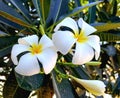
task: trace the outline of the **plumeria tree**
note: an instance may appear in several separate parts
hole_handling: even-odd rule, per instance
[[[120,81],[119,74],[120,76],[119,57],[119,42],[120,38],[119,34],[120,30],[120,17],[119,8],[120,0],[106,0],[102,1],[98,0],[1,0],[0,3],[0,53],[1,60],[0,61],[3,69],[0,73],[5,73],[5,78],[6,78],[3,90],[3,98],[27,98],[36,95],[40,98],[52,98],[54,94],[58,98],[81,98],[92,95],[94,97],[99,97],[101,98],[107,94],[109,94],[114,97],[119,98],[120,92]]]

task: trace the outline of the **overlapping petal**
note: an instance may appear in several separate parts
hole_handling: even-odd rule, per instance
[[[75,52],[73,56],[72,63],[75,64],[80,64],[81,65],[90,61],[90,59],[91,61],[94,56],[94,52],[92,48],[92,47],[89,46],[89,45],[82,43],[77,42],[76,45]]]
[[[54,45],[51,39],[45,35],[44,34],[41,38],[39,43],[43,45],[43,49],[51,47],[54,47]]]
[[[104,94],[106,85],[105,87],[105,85],[102,81],[98,80],[89,80],[79,79],[75,77],[70,75],[71,78],[75,80],[75,81],[79,83],[87,90],[91,93],[97,96],[105,95]]]
[[[100,54],[100,38],[96,35],[91,35],[89,36],[88,37],[88,42],[87,42],[91,47],[95,49],[95,59],[97,60]]]
[[[77,21],[77,22],[72,19],[73,18],[68,17],[66,18],[60,23],[56,26],[54,31],[56,32],[53,35],[52,39],[55,45],[58,50],[59,51],[63,54],[65,55],[66,54],[71,50],[73,45],[76,43],[75,53],[73,53],[73,56],[72,63],[76,64],[80,64],[80,65],[88,62],[93,59],[93,58],[95,54],[95,59],[97,60],[100,54],[100,46],[99,42],[100,40],[98,36],[94,35],[89,35],[96,31],[96,29],[95,28],[91,26],[87,23],[81,18]],[[73,34],[69,29],[65,31],[60,30],[59,28],[63,26],[66,26],[70,28],[75,32]],[[79,32],[78,28],[82,29]]]
[[[51,39],[49,38],[45,35],[42,36],[39,42],[37,41],[39,40],[37,35],[33,35],[25,37],[19,39],[18,42],[19,44],[14,45],[12,49],[11,57],[14,64],[18,66],[15,69],[16,72],[22,75],[26,76],[30,76],[36,74],[38,74],[40,71],[40,66],[38,60],[43,64],[43,66],[42,64],[45,74],[46,74],[50,73],[54,67],[56,63],[57,57],[57,52]],[[18,62],[17,56],[21,53],[25,53],[23,52],[28,52],[24,54],[19,58],[19,60]]]
[[[74,37],[73,33],[69,31],[58,31],[54,33],[52,37],[53,42],[57,49],[59,51],[63,54],[67,54],[72,47],[76,40]]]
[[[47,49],[45,49],[42,53],[37,55],[38,59],[41,63],[43,67],[45,74],[47,74],[51,72],[55,66],[57,59],[57,54],[55,50],[51,48]]]
[[[55,32],[59,30],[61,26],[65,26],[71,28],[74,32],[75,33],[79,31],[78,28],[76,21],[69,17],[66,18],[56,26],[54,30]]]
[[[97,30],[95,28],[91,26],[87,23],[81,18],[78,20],[78,24],[82,31],[87,35],[91,34]]]
[[[16,67],[15,70],[16,72],[22,75],[26,76],[30,76],[36,74],[38,74],[40,71],[39,63],[38,62],[36,56],[35,56],[30,53],[26,53],[28,54],[25,54],[20,58],[19,63]]]
[[[19,44],[17,44],[13,46],[12,49],[11,54],[11,58],[14,64],[17,65],[18,63],[18,61],[17,56],[21,53],[27,51],[28,51],[28,49],[29,47],[25,45]]]
[[[36,35],[31,35],[33,36],[28,36],[21,38],[18,39],[18,43],[21,44],[27,45],[38,44],[38,36]]]

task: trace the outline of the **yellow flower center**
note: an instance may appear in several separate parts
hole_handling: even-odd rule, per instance
[[[42,52],[42,45],[40,44],[33,44],[29,49],[32,54],[38,54]]]
[[[83,43],[87,41],[88,39],[88,38],[82,30],[79,35],[77,32],[74,36],[77,40],[78,42]]]

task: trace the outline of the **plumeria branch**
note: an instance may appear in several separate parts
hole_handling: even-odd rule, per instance
[[[75,65],[73,63],[69,62],[57,62],[57,64],[61,65],[66,66],[66,65],[71,67],[75,67]]]
[[[66,66],[66,65],[71,67],[74,67],[77,66],[77,65],[74,64],[70,62],[57,62],[57,64],[59,64],[59,65],[65,65]],[[90,62],[85,63],[85,65],[97,66],[101,64],[101,62],[98,61],[90,61]],[[79,65],[78,66],[79,66]]]
[[[56,79],[59,81],[63,80],[62,79],[62,78],[71,79],[82,85],[85,89],[94,95],[99,96],[104,95],[105,89],[106,86],[105,86],[104,82],[103,82],[99,80],[90,80],[80,79],[73,76],[69,74],[65,74],[61,73],[56,67],[54,68],[55,72],[59,75],[56,76],[60,77]]]
[[[54,69],[57,74],[62,78],[64,78],[68,79],[70,77],[68,75],[63,73],[60,71],[55,67]]]

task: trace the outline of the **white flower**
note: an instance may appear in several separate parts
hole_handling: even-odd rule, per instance
[[[96,29],[91,26],[84,21],[83,20],[81,17],[77,22],[71,18],[69,17],[68,17],[66,18],[60,23],[56,26],[54,30],[55,32],[52,37],[53,42],[58,50],[59,51],[63,54],[65,55],[66,54],[71,50],[74,45],[75,45],[75,53],[73,55],[72,63],[75,64],[83,64],[92,60],[94,56],[95,53],[95,59],[97,60],[100,54],[100,46],[99,42],[100,40],[98,36],[96,35],[89,35],[92,33],[96,31]]]
[[[103,82],[99,80],[89,80],[79,79],[73,76],[69,75],[70,77],[70,78],[74,79],[77,83],[81,84],[85,89],[94,95],[99,96],[106,94],[105,93],[105,87],[106,87],[104,83],[105,82]]]
[[[56,63],[57,57],[57,53],[54,47],[52,40],[50,39],[45,35],[42,36],[40,40],[40,42],[38,36],[36,35],[32,35],[30,36],[29,36],[18,39],[18,44],[15,44],[12,49],[11,56],[11,58],[14,64],[17,65],[15,69],[16,72],[22,75],[28,76],[40,73],[40,70],[44,69],[43,70],[45,73],[46,74],[50,73],[54,67]],[[19,57],[19,61],[18,58],[22,52],[23,56],[22,54],[20,58]],[[42,66],[40,64],[41,62]]]

